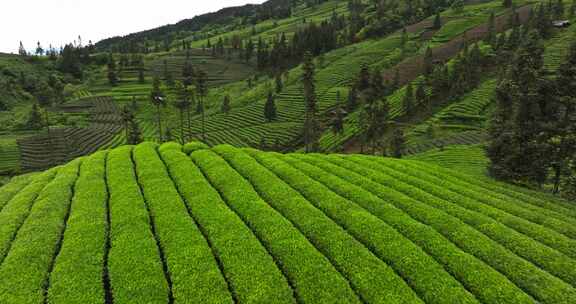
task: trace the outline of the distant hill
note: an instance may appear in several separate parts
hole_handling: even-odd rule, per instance
[[[125,47],[125,46],[146,41],[163,41],[168,38],[172,40],[179,37],[183,38],[195,31],[198,31],[209,25],[213,26],[218,25],[235,24],[238,20],[244,24],[256,24],[260,21],[275,17],[280,18],[289,16],[289,12],[291,4],[296,1],[288,0],[271,0],[259,5],[250,4],[242,6],[224,8],[216,12],[201,15],[172,24],[124,36],[105,39],[95,44],[96,49],[102,51]]]

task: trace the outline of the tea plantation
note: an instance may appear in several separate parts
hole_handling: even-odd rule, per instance
[[[445,169],[424,162],[355,155],[281,154],[223,145],[211,148],[199,142],[185,145],[145,143],[98,152],[36,175],[17,178],[0,189],[0,303],[453,303],[576,303],[576,206],[564,201]]]

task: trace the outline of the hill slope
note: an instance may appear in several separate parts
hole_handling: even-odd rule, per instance
[[[135,147],[127,146],[81,158],[29,178],[17,179],[0,189],[0,303],[104,303],[159,303],[535,303],[576,303],[576,206],[505,186],[419,162],[362,156],[282,154],[220,146],[211,149],[197,142],[183,146],[171,143],[160,146],[147,143]]]

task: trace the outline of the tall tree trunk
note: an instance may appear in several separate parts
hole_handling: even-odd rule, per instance
[[[184,136],[184,112],[182,108],[180,110],[180,140],[181,144],[184,144],[185,141]]]
[[[161,116],[160,105],[157,105],[157,123],[158,127],[159,141],[161,143],[163,142],[162,127],[161,120]]]
[[[45,121],[48,135],[50,136],[51,134],[50,128],[49,113],[47,109],[45,109]]]
[[[187,142],[191,140],[191,115],[190,106],[188,106],[187,111]]]
[[[201,98],[200,102],[203,104],[201,104],[202,116],[202,139],[205,144],[206,139],[205,122],[205,111],[204,98]]]
[[[554,170],[555,174],[554,179],[554,185],[553,192],[554,194],[558,194],[559,192],[559,188],[561,180],[561,173],[562,169],[560,165],[556,165],[555,167],[554,165]]]

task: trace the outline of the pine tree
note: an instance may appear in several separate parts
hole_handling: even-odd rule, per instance
[[[401,48],[403,52],[405,51],[406,47],[407,44],[409,39],[408,38],[407,29],[404,27],[402,31],[401,40]]]
[[[414,98],[413,87],[411,83],[407,85],[405,93],[402,104],[406,115],[411,115],[414,109]]]
[[[184,122],[185,122],[184,115],[189,109],[191,105],[190,100],[190,92],[186,86],[182,82],[178,81],[175,84],[176,98],[173,103],[174,107],[178,110],[179,114],[180,139],[182,145],[185,141],[185,131],[184,133],[185,126]]]
[[[47,129],[48,134],[50,134],[50,126],[49,113],[48,109],[54,102],[54,93],[52,88],[47,84],[45,82],[41,82],[35,93],[36,98],[39,106],[44,109],[45,119],[45,125]]]
[[[426,93],[424,81],[419,82],[419,83],[415,92],[414,98],[415,100],[415,104],[419,105],[428,106],[428,97]]]
[[[369,89],[371,85],[371,76],[370,71],[366,65],[363,65],[361,69],[358,78],[358,87],[359,91],[363,91]]]
[[[138,64],[138,80],[140,84],[146,83],[145,82],[145,69],[143,59],[141,59],[141,60]]]
[[[136,145],[142,142],[142,134],[140,130],[139,126],[135,120],[134,119],[130,121],[129,126],[129,135],[127,139],[127,143],[130,145]]]
[[[304,98],[306,107],[305,112],[304,139],[306,148],[306,152],[312,152],[316,150],[317,140],[317,124],[316,117],[317,109],[316,102],[315,79],[315,67],[313,61],[312,53],[307,52],[304,56],[303,69],[303,76],[302,78],[304,90]]]
[[[441,28],[442,28],[442,21],[441,17],[440,12],[438,12],[435,17],[432,28],[437,30]]]
[[[110,85],[115,86],[117,85],[118,81],[118,79],[116,71],[116,63],[112,54],[111,52],[108,57],[108,66],[107,64],[108,70],[107,74],[108,80]]]
[[[221,112],[227,114],[230,112],[231,108],[230,100],[230,96],[228,95],[226,95],[223,100],[221,107]]]
[[[124,124],[125,134],[126,139],[128,139],[130,135],[130,124],[134,119],[134,115],[131,109],[128,105],[125,105],[122,109],[120,115],[121,113],[121,117]]]
[[[331,127],[334,134],[340,135],[343,134],[344,130],[344,111],[339,107],[334,111],[334,116],[331,123]]]
[[[42,129],[43,125],[42,119],[42,115],[39,109],[38,103],[34,103],[30,112],[28,119],[26,123],[27,128],[31,130],[38,130]]]
[[[379,97],[384,95],[386,89],[383,84],[383,80],[382,73],[377,70],[372,73],[371,80],[371,88],[374,92],[375,96]]]
[[[426,50],[423,61],[424,67],[424,75],[427,76],[431,75],[434,70],[434,59],[432,50],[429,46]]]
[[[42,56],[44,54],[44,50],[41,45],[39,41],[37,43],[37,47],[35,52],[37,56]]]
[[[18,53],[21,56],[27,56],[28,54],[22,42],[23,41],[20,41]]]
[[[541,184],[545,181],[550,160],[545,151],[546,146],[539,142],[539,137],[543,131],[541,123],[544,114],[542,105],[546,105],[548,97],[541,95],[543,87],[541,73],[543,62],[542,58],[543,50],[538,33],[530,32],[515,55],[511,68],[496,90],[497,110],[490,128],[490,144],[487,153],[491,161],[490,172],[494,177],[507,180],[522,181],[529,183]]]
[[[513,4],[513,1],[511,0],[503,0],[502,4],[503,6],[503,7],[507,8],[511,8]]]
[[[195,83],[196,89],[196,93],[198,98],[197,109],[197,113],[201,114],[202,136],[202,140],[206,142],[206,134],[205,111],[205,99],[208,94],[207,77],[206,71],[199,70],[196,75]]]
[[[491,12],[488,23],[488,34],[486,38],[486,42],[492,45],[493,47],[496,43],[496,31],[495,16],[494,12]]]
[[[276,109],[275,100],[274,96],[272,92],[269,92],[267,100],[264,107],[264,117],[268,123],[276,119],[277,115]]]
[[[376,99],[374,100],[370,100],[364,104],[361,110],[359,120],[360,127],[363,135],[363,145],[368,144],[372,147],[372,154],[376,154],[378,143],[385,131],[389,113],[388,102],[384,99]]]
[[[394,91],[400,88],[400,72],[398,68],[396,68],[395,71],[394,76],[391,87],[391,90]]]
[[[277,73],[276,77],[275,78],[276,92],[277,94],[281,93],[283,89],[283,85],[282,78],[280,73]]]
[[[405,139],[403,130],[399,128],[397,128],[394,132],[392,137],[391,144],[392,156],[396,158],[402,158],[404,152],[405,146]]]
[[[358,95],[357,91],[356,86],[352,86],[349,90],[346,105],[346,109],[348,112],[352,112],[356,109],[358,102]]]
[[[161,108],[165,106],[166,104],[165,96],[161,88],[161,82],[158,77],[154,77],[152,91],[151,89],[150,98],[151,102],[156,109],[156,114],[158,133],[158,138],[159,142],[163,142]]]

